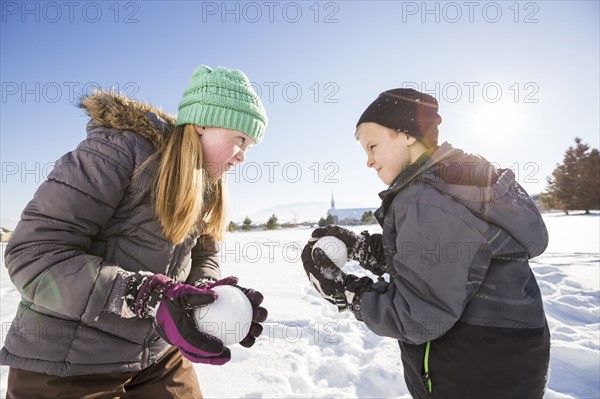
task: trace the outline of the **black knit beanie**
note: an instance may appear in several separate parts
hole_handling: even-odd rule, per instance
[[[360,117],[356,125],[357,127],[364,122],[373,122],[396,131],[408,133],[420,141],[428,148],[436,146],[438,141],[438,126],[442,120],[438,112],[438,102],[433,96],[411,89],[399,88],[382,92],[375,101],[370,104]]]

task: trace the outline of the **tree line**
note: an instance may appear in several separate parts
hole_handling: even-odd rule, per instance
[[[253,221],[249,217],[245,217],[240,226],[231,220],[227,227],[227,232],[244,231],[250,231],[253,227]],[[264,228],[268,230],[274,230],[280,228],[281,226],[275,214],[273,214],[264,225]],[[326,218],[321,218],[317,224],[322,227],[332,224],[338,224],[345,221],[339,221],[329,213]],[[362,224],[371,224],[376,222],[376,220],[373,211],[367,211],[362,216],[360,222]]]
[[[253,222],[249,217],[245,217],[240,227],[236,223],[232,221],[228,224],[227,229],[228,232],[234,232],[239,230],[246,231],[250,231],[253,227]],[[280,226],[278,219],[274,213],[264,225],[267,230],[274,230],[279,228]]]

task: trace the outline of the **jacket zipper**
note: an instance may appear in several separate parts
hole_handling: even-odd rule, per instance
[[[430,395],[432,392],[432,381],[429,372],[429,361],[430,347],[431,341],[430,341],[426,343],[424,358],[424,363],[423,363],[425,375],[424,376],[424,381],[427,389]]]

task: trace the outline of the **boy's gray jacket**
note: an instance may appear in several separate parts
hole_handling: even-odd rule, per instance
[[[471,324],[504,328],[539,328],[544,326],[545,318],[540,291],[527,259],[540,255],[548,245],[548,234],[541,216],[532,200],[517,182],[512,170],[498,170],[480,156],[467,154],[444,143],[429,157],[423,157],[400,175],[388,189],[380,194],[383,202],[377,214],[383,229],[383,243],[390,274],[390,284],[383,281],[376,283],[375,292],[364,292],[361,301],[361,314],[368,327],[377,334],[395,338],[411,344],[421,344],[444,335],[458,320]]]
[[[83,98],[80,105],[92,118],[87,127],[87,138],[73,151],[60,158],[44,183],[39,188],[24,210],[5,253],[6,266],[13,283],[21,295],[21,301],[0,353],[1,364],[21,369],[61,376],[98,373],[136,371],[148,367],[169,349],[170,345],[156,335],[149,320],[134,318],[128,319],[104,310],[119,269],[166,274],[177,281],[192,283],[203,277],[221,278],[216,246],[210,237],[192,235],[176,247],[164,237],[160,223],[155,217],[152,201],[153,174],[157,163],[157,158],[139,173],[134,173],[155,151],[174,126],[174,118],[150,106],[112,93],[98,92]]]

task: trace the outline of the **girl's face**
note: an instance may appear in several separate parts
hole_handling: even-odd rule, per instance
[[[254,144],[256,141],[244,133],[219,127],[207,127],[195,126],[197,132],[202,145],[204,166],[211,178],[217,179],[222,177],[224,173],[245,160],[245,151]]]
[[[370,122],[359,124],[356,135],[361,145],[367,156],[367,167],[374,169],[382,182],[388,185],[411,163],[411,159],[409,147],[416,139],[406,134],[397,132],[378,124]]]

